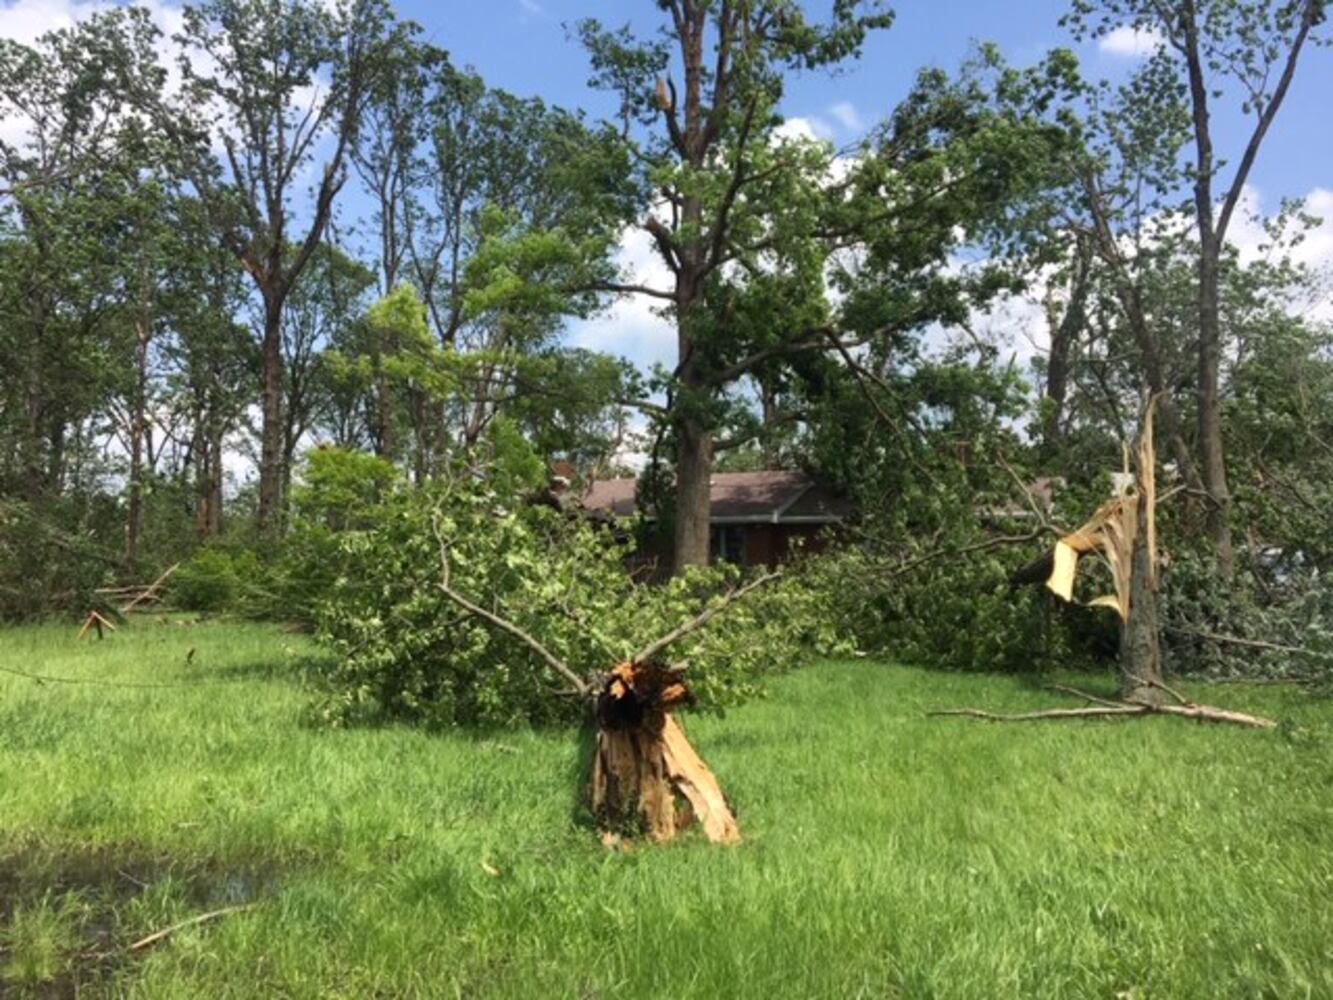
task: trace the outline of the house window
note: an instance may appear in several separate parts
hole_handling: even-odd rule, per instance
[[[712,528],[710,534],[710,554],[712,562],[727,562],[744,566],[745,560],[744,531],[741,525],[723,525]]]

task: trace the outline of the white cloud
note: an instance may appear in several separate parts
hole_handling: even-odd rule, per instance
[[[69,0],[15,0],[15,2],[0,2],[0,36],[29,46],[39,37],[48,32],[69,26],[80,16],[93,8],[88,5],[77,5]],[[80,10],[76,16],[76,6]]]
[[[1323,275],[1325,287],[1333,280],[1333,188],[1314,188],[1304,197],[1304,212],[1318,219],[1318,224],[1308,229],[1290,227],[1283,235],[1288,238],[1299,237],[1293,246],[1284,242],[1275,249],[1272,237],[1264,226],[1265,203],[1261,192],[1252,185],[1245,185],[1228,231],[1228,242],[1236,247],[1242,262],[1249,263],[1272,256],[1282,255]],[[1309,318],[1333,323],[1333,298],[1328,295],[1325,288],[1320,290],[1313,301],[1292,303],[1292,310]]]
[[[521,12],[520,21],[524,23],[528,22],[531,18],[541,18],[546,16],[547,12],[544,6],[537,0],[518,0],[518,5]]]
[[[1122,25],[1102,36],[1098,43],[1098,50],[1105,54],[1125,58],[1141,58],[1151,55],[1163,45],[1165,40],[1161,33],[1153,29],[1141,29],[1126,25]]]
[[[812,141],[822,141],[830,139],[834,132],[828,122],[817,116],[795,116],[785,119],[774,131],[774,136],[779,140],[791,140],[796,139]]]
[[[859,132],[865,129],[865,123],[859,111],[851,102],[843,101],[834,104],[827,110],[847,131]]]
[[[596,317],[572,324],[568,335],[571,345],[623,356],[645,371],[657,362],[672,368],[676,360],[676,332],[673,323],[661,314],[665,300],[641,294],[630,294],[617,299],[608,311]],[[614,258],[624,281],[667,291],[671,290],[674,277],[655,249],[648,233],[637,226],[626,228]]]

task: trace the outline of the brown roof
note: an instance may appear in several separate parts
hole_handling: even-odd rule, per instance
[[[850,504],[832,495],[802,471],[768,471],[714,474],[711,479],[711,520],[716,523],[777,523],[788,522],[826,523],[842,519],[850,513]],[[583,507],[623,517],[630,516],[636,512],[635,481],[632,477],[594,481],[583,497]]]

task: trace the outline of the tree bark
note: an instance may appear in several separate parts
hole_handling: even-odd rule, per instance
[[[1203,484],[1209,498],[1207,521],[1219,573],[1227,580],[1234,575],[1234,560],[1230,522],[1231,499],[1227,482],[1221,428],[1219,383],[1221,358],[1219,270],[1222,234],[1216,231],[1212,182],[1215,169],[1207,88],[1200,49],[1199,26],[1196,20],[1194,6],[1189,4],[1180,22],[1190,91],[1196,159],[1194,189],[1194,203],[1199,243],[1198,272],[1198,426]]]
[[[710,533],[711,505],[710,488],[713,454],[712,432],[698,420],[685,413],[676,420],[676,499],[673,562],[673,572],[678,575],[688,567],[708,565],[710,556]]]
[[[1208,240],[1214,247],[1201,250],[1199,264],[1199,443],[1202,459],[1204,487],[1209,497],[1207,522],[1219,571],[1225,580],[1234,576],[1234,553],[1231,526],[1232,499],[1229,490],[1222,434],[1220,384],[1221,348],[1219,305],[1219,249],[1211,235]]]
[[[151,336],[151,327],[147,316],[141,313],[135,323],[136,341],[136,362],[134,394],[131,406],[129,437],[129,466],[125,553],[124,559],[126,572],[132,575],[136,571],[139,559],[143,517],[143,448],[146,422],[148,349]]]
[[[1121,677],[1121,697],[1123,701],[1162,704],[1164,691],[1161,667],[1160,632],[1155,571],[1149,540],[1150,497],[1145,503],[1140,477],[1140,501],[1137,505],[1137,527],[1132,551],[1128,615],[1121,625],[1119,654]]]
[[[283,362],[281,336],[281,318],[284,296],[273,289],[264,289],[265,317],[262,350],[263,385],[262,396],[261,459],[257,519],[262,532],[275,532],[281,507],[283,474],[283,430],[282,413],[283,391]]]

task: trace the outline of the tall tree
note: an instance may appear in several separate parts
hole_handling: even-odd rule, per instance
[[[320,245],[312,257],[304,280],[294,288],[286,304],[283,328],[284,385],[283,446],[284,493],[289,485],[299,443],[320,417],[319,359],[322,352],[338,341],[340,333],[356,321],[364,305],[362,297],[369,283],[367,269],[330,243]]]
[[[284,479],[282,310],[325,234],[368,101],[395,51],[415,29],[396,23],[385,0],[344,0],[331,6],[314,0],[208,0],[186,9],[179,42],[184,100],[157,102],[158,124],[192,155],[188,175],[224,243],[250,275],[262,303],[262,417],[258,517],[261,527],[273,528],[280,512]],[[320,163],[306,212],[299,200],[311,166]]]
[[[809,22],[796,4],[784,0],[674,0],[661,6],[667,18],[658,39],[639,42],[627,30],[609,31],[593,20],[581,23],[580,33],[591,56],[595,84],[620,92],[624,124],[633,116],[652,129],[641,150],[650,166],[651,200],[638,220],[672,277],[668,288],[619,287],[615,290],[651,296],[669,309],[677,329],[677,359],[670,424],[674,439],[676,472],[674,569],[707,563],[709,557],[710,479],[714,449],[714,422],[709,412],[718,390],[716,356],[709,342],[718,338],[718,327],[709,324],[706,301],[708,282],[749,243],[764,238],[766,185],[792,172],[792,166],[772,156],[784,70],[836,65],[856,54],[869,31],[889,26],[892,17],[872,4],[838,3],[828,25]]]
[[[1209,495],[1209,523],[1219,569],[1229,577],[1234,567],[1231,515],[1232,499],[1228,483],[1222,422],[1221,369],[1220,266],[1229,228],[1262,145],[1288,93],[1303,51],[1318,40],[1314,30],[1325,21],[1326,0],[1074,0],[1072,19],[1077,31],[1100,36],[1125,25],[1159,39],[1185,85],[1192,127],[1193,157],[1188,170],[1197,240],[1198,390],[1198,434],[1203,483]],[[1238,97],[1241,113],[1254,118],[1229,181],[1220,180],[1226,160],[1216,150],[1214,116],[1216,102]]]
[[[631,138],[646,193],[636,223],[646,232],[670,277],[667,288],[611,281],[602,288],[655,298],[677,326],[677,364],[662,381],[668,404],[649,409],[670,432],[675,460],[673,567],[678,571],[709,559],[709,480],[716,449],[754,434],[719,440],[719,430],[737,410],[739,381],[751,380],[771,393],[795,357],[829,351],[851,363],[853,351],[874,342],[886,345],[934,322],[965,320],[968,305],[998,290],[1002,282],[984,268],[962,275],[946,273],[946,258],[996,217],[1033,178],[1054,134],[994,104],[988,85],[996,54],[988,50],[957,81],[938,71],[922,72],[913,90],[856,155],[838,160],[825,144],[790,140],[780,129],[783,76],[788,69],[835,66],[856,55],[869,32],[888,26],[890,17],[875,4],[839,3],[827,24],[810,23],[794,2],[672,2],[659,40],[643,42],[588,21],[580,28],[599,83],[621,93],[645,66],[658,75],[621,95],[648,134]],[[769,427],[800,415],[769,413]]]
[[[151,24],[141,11],[115,9],[43,36],[31,47],[0,39],[0,114],[10,138],[0,139],[0,239],[3,243],[3,282],[5,355],[0,387],[14,461],[1,470],[31,501],[60,491],[70,432],[104,405],[112,384],[113,368],[105,363],[120,312],[132,296],[122,239],[130,209],[127,188],[142,162],[137,130],[126,105],[126,94],[158,82]]]

